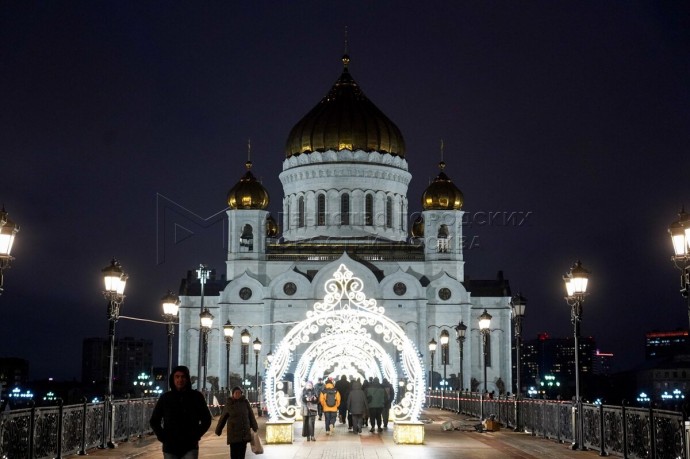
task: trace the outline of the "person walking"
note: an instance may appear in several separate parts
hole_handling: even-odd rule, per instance
[[[241,388],[237,386],[232,389],[231,396],[228,400],[221,414],[215,429],[215,435],[220,436],[227,422],[227,443],[230,447],[230,459],[243,459],[246,453],[247,443],[251,441],[252,430],[256,435],[258,429],[258,425],[249,401],[245,397]]]
[[[347,411],[352,417],[352,426],[353,424],[352,432],[358,434],[362,434],[362,420],[368,411],[368,407],[366,395],[362,389],[362,386],[358,379],[352,382],[352,383],[347,402]]]
[[[185,366],[176,366],[169,376],[170,390],[162,395],[158,400],[151,415],[149,423],[158,440],[162,443],[162,448],[164,459],[197,459],[199,455],[199,441],[211,425],[212,417],[205,399],[202,393],[192,389],[189,369]]]
[[[381,415],[386,402],[385,392],[376,376],[368,387],[366,392],[369,411],[369,417],[371,429],[369,430],[372,434],[377,426],[379,434],[382,431],[382,424]]]
[[[388,426],[390,411],[394,394],[393,386],[388,380],[384,378],[381,385],[384,390],[386,398],[386,401],[382,411],[383,430],[387,430]]]
[[[315,441],[315,420],[318,411],[317,408],[319,401],[316,395],[316,392],[311,381],[308,381],[302,393],[302,404],[303,426],[302,436],[307,437],[307,441]]]
[[[346,375],[342,375],[340,379],[336,382],[334,387],[340,395],[341,405],[340,403],[339,414],[340,423],[342,424],[346,422],[347,415],[347,409],[346,404],[351,385],[348,380]],[[351,425],[348,427],[352,427]]]
[[[314,386],[314,389],[316,393],[317,399],[320,400],[320,395],[324,388],[323,378],[318,378],[317,382]],[[321,404],[317,402],[317,406],[318,420],[322,420],[323,412],[323,408]]]
[[[334,432],[336,416],[337,418],[338,409],[342,402],[341,395],[336,389],[330,377],[326,382],[323,390],[320,396],[320,402],[323,408],[325,419],[326,434],[331,436],[331,428]]]

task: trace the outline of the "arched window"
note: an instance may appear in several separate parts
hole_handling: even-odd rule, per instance
[[[349,194],[345,193],[341,195],[340,222],[341,225],[350,225],[350,203]]]
[[[372,226],[373,224],[373,197],[371,194],[367,194],[365,198],[365,225],[368,226]]]
[[[304,197],[300,196],[298,200],[298,227],[301,228],[305,226],[305,216],[304,201]]]
[[[387,197],[386,202],[386,227],[388,228],[392,228],[393,216],[393,206],[392,197]]]
[[[290,228],[290,216],[291,218],[290,211],[290,206],[289,201],[287,201],[285,210],[286,212],[286,216],[288,216],[284,219],[286,230],[289,230]]]
[[[317,226],[325,226],[325,195],[319,194],[317,198]]]
[[[253,230],[250,224],[245,224],[243,228],[242,232],[240,236],[240,248],[242,252],[253,252]]]
[[[450,243],[448,227],[443,223],[439,228],[437,236],[437,248],[439,253],[445,253],[449,252],[450,248]]]

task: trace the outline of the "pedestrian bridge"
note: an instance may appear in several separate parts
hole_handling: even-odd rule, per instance
[[[574,404],[555,401],[519,400],[512,398],[483,399],[476,393],[431,391],[427,396],[422,418],[426,421],[424,445],[398,445],[394,443],[392,429],[374,435],[366,431],[360,436],[349,433],[345,425],[337,426],[335,435],[326,437],[322,422],[317,425],[317,442],[305,442],[301,435],[301,423],[295,423],[294,443],[285,445],[266,445],[265,458],[307,457],[312,458],[345,458],[386,457],[423,459],[430,458],[583,457],[596,454],[635,458],[688,458],[685,424],[681,413],[661,410],[581,403],[582,423],[576,423]],[[62,458],[88,454],[97,457],[161,458],[160,445],[152,435],[147,422],[156,399],[129,399],[112,402],[112,439],[117,447],[110,449],[102,428],[104,403],[23,409],[0,413],[0,458]],[[201,457],[228,457],[225,437],[215,437],[212,427],[202,441]],[[497,432],[478,432],[479,414],[494,418],[503,427]],[[583,425],[582,445],[587,449],[570,450],[574,440],[573,425]],[[265,417],[260,417],[260,437],[265,438]],[[452,421],[452,430],[443,430],[442,424]],[[517,419],[521,428],[515,429]]]

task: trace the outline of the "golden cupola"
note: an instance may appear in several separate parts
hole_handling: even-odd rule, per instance
[[[278,235],[279,231],[279,227],[277,223],[274,218],[270,215],[268,215],[266,219],[266,236],[270,238],[274,238]]]
[[[341,75],[324,98],[293,127],[287,139],[285,153],[287,158],[304,153],[347,150],[386,153],[404,158],[405,154],[405,144],[401,132],[397,126],[367,98],[349,73],[349,57],[346,53],[342,59],[344,67]]]
[[[445,164],[442,160],[439,164],[441,171],[424,192],[422,196],[422,205],[424,210],[460,210],[464,202],[464,197],[462,193],[459,189],[443,171],[445,168]]]
[[[245,164],[247,171],[237,184],[231,188],[227,195],[227,203],[231,209],[252,209],[265,210],[269,204],[269,196],[268,192],[260,182],[255,177],[251,172],[252,162],[248,160]]]

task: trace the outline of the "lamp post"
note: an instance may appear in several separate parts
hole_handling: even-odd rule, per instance
[[[690,229],[690,216],[682,209],[679,213],[679,218],[669,226],[668,230],[671,236],[674,252],[672,259],[675,265],[681,272],[681,295],[687,300],[688,319],[690,325]]]
[[[252,344],[254,348],[254,384],[256,384],[256,389],[258,394],[259,388],[259,355],[261,352],[261,340],[257,337]]]
[[[8,214],[3,206],[2,211],[0,211],[0,295],[3,291],[3,271],[10,268],[11,262],[15,258],[11,256],[11,252],[16,233],[19,231],[19,226],[9,219]]]
[[[200,314],[200,326],[203,339],[203,377],[202,390],[205,394],[206,388],[207,370],[208,348],[208,335],[212,327],[214,317],[207,308]]]
[[[430,353],[430,362],[431,367],[430,378],[430,390],[433,390],[434,374],[434,360],[435,352],[437,348],[437,342],[433,338],[429,341],[428,346]]]
[[[200,284],[200,320],[204,310],[204,300],[205,284],[209,277],[210,271],[205,264],[200,264],[198,269],[196,271]],[[202,384],[205,386],[205,381],[202,383],[201,380],[203,352],[203,342],[204,338],[201,328],[199,335],[198,352],[197,387],[197,391],[202,388]]]
[[[247,329],[243,329],[241,333],[241,362],[243,366],[243,374],[242,387],[244,388],[246,380],[246,368],[248,361],[248,349],[251,337],[251,335]]]
[[[577,431],[572,445],[572,449],[584,448],[582,441],[583,426],[582,405],[582,401],[580,397],[580,377],[579,373],[580,369],[579,359],[580,353],[579,343],[580,331],[580,324],[583,311],[583,304],[587,289],[589,272],[583,268],[579,259],[571,268],[568,274],[563,277],[565,283],[567,295],[565,299],[567,303],[571,308],[571,319],[574,329],[575,376],[575,399],[577,418]]]
[[[223,327],[223,331],[226,344],[226,387],[229,392],[230,389],[230,350],[234,335],[234,326],[232,325],[230,320],[227,320]]]
[[[179,298],[170,291],[162,298],[163,315],[167,323],[167,351],[168,375],[170,375],[172,370],[172,362],[173,338],[175,330],[174,326],[179,312]],[[171,389],[169,378],[168,379],[168,389]]]
[[[103,423],[102,442],[99,448],[114,448],[115,446],[112,440],[112,429],[110,423],[112,415],[113,379],[114,366],[115,332],[116,324],[119,318],[120,312],[120,308],[125,298],[124,291],[128,277],[117,260],[113,258],[109,266],[102,269],[104,284],[104,297],[108,300],[107,311],[107,315],[109,322],[109,364],[107,392],[105,397]]]
[[[514,322],[514,332],[516,340],[516,382],[515,399],[516,403],[515,408],[516,425],[514,431],[520,431],[519,406],[522,392],[521,381],[521,349],[522,343],[521,339],[522,329],[522,322],[525,312],[527,299],[522,296],[520,292],[519,294],[513,296],[510,303]]]
[[[444,378],[444,386],[447,379],[447,374],[446,372],[449,361],[448,356],[449,352],[449,332],[446,330],[442,330],[440,334],[440,339],[442,355],[442,362],[444,369],[443,380]]]
[[[260,401],[258,395],[259,391],[258,368],[258,360],[262,345],[262,343],[258,337],[253,341],[253,348],[255,356],[255,387],[256,391],[257,403]]]
[[[492,316],[491,317],[486,308],[479,318],[479,328],[482,336],[483,352],[483,393],[481,394],[480,413],[480,418],[484,419],[483,408],[483,402],[485,395],[488,391],[487,386],[487,368],[488,346],[488,337],[490,332],[490,328]]]
[[[459,346],[460,360],[460,369],[459,373],[460,381],[460,390],[462,391],[464,388],[464,374],[463,370],[464,366],[464,348],[465,336],[467,328],[462,319],[455,328],[456,332],[456,340]]]

